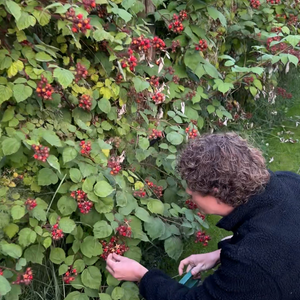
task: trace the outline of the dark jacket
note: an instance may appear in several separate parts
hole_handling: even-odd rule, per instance
[[[190,289],[176,282],[159,270],[151,270],[145,274],[140,283],[140,294],[148,300],[280,300],[300,300],[300,176],[290,172],[271,172],[271,178],[264,191],[258,195],[252,196],[246,204],[238,207],[231,213],[221,219],[217,226],[233,232],[233,237],[229,240],[220,243],[221,249],[221,264],[214,274],[206,278],[201,286]]]

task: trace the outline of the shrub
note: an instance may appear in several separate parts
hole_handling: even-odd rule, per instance
[[[0,5],[0,167],[1,171],[0,252],[0,295],[7,299],[17,299],[21,293],[20,285],[30,284],[35,275],[30,268],[49,260],[56,266],[65,299],[138,299],[138,291],[134,284],[125,282],[121,286],[105,270],[106,255],[112,251],[140,261],[143,249],[150,243],[163,242],[166,253],[175,260],[182,254],[183,239],[195,235],[205,245],[210,238],[199,238],[206,224],[202,217],[193,210],[185,192],[185,185],[175,171],[176,155],[183,144],[203,131],[218,130],[225,126],[247,123],[251,112],[245,111],[245,103],[252,103],[256,97],[265,96],[271,102],[278,71],[292,63],[298,65],[298,4],[290,1],[280,3],[252,1],[244,2],[221,1],[214,3],[154,0],[153,4],[136,0],[130,1],[83,0],[75,3],[71,1],[21,1],[1,0]]]

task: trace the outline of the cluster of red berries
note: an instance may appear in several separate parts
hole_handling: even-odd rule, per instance
[[[275,33],[279,33],[283,30],[282,29],[281,27],[273,27],[271,30],[271,32]]]
[[[78,191],[72,191],[70,195],[71,195],[72,199],[73,197],[77,202],[77,204],[79,209],[82,214],[88,214],[91,209],[93,206],[93,202],[89,201],[85,192],[81,190],[76,190]]]
[[[82,155],[87,156],[89,156],[91,151],[91,143],[90,141],[86,143],[85,141],[81,141],[80,144],[81,151],[80,151]]]
[[[89,95],[85,95],[85,94],[81,96],[79,102],[79,107],[80,107],[84,110],[90,111],[92,104],[91,97]]]
[[[180,79],[179,76],[175,75],[174,75],[172,79],[172,82],[176,83],[174,84],[179,84]]]
[[[187,18],[187,14],[182,14],[180,11],[179,15],[175,14],[173,16],[172,21],[169,25],[168,28],[169,30],[174,32],[178,34],[182,32],[184,29],[184,25],[183,27],[182,21]]]
[[[82,2],[86,11],[90,12],[92,9],[96,7],[96,5],[95,0],[82,0]]]
[[[135,197],[144,198],[146,196],[146,192],[142,189],[141,189],[137,191],[134,191],[133,193],[134,198]]]
[[[175,72],[174,68],[170,66],[165,69],[167,73],[170,73],[168,74],[173,75]]]
[[[259,8],[261,4],[259,0],[250,0],[250,4],[252,8],[257,9]]]
[[[152,191],[156,196],[158,198],[162,197],[163,193],[162,194],[163,190],[163,187],[161,186],[156,185],[152,182],[147,179],[145,181],[147,184],[149,188],[151,188]]]
[[[111,253],[115,253],[122,256],[125,252],[129,250],[129,246],[128,248],[124,243],[118,243],[118,239],[116,236],[112,236],[109,242],[105,241],[101,241],[103,252],[101,255],[101,257],[105,260],[107,260],[107,258]]]
[[[195,50],[198,51],[202,51],[202,52],[206,50],[208,47],[207,41],[203,39],[199,40],[199,43],[195,45]]]
[[[163,132],[155,129],[152,129],[152,133],[149,135],[149,139],[153,139],[162,138],[163,136]]]
[[[115,80],[117,84],[118,83],[121,83],[123,79],[123,75],[120,73],[118,73]]]
[[[72,23],[72,32],[74,33],[81,32],[84,34],[85,34],[87,30],[91,29],[90,20],[89,18],[85,19],[83,19],[83,15],[81,14],[75,15],[75,10],[72,8],[71,7],[67,13],[66,12],[66,17],[69,18]]]
[[[192,98],[196,96],[196,91],[191,91],[187,93],[186,96],[187,99],[192,100]]]
[[[0,276],[3,276],[3,271],[4,270],[0,269]]]
[[[12,282],[12,284],[22,284],[29,285],[33,279],[33,274],[31,268],[27,268],[24,274],[19,274],[17,277],[16,281]]]
[[[180,41],[178,40],[174,41],[172,41],[172,47],[171,45],[172,51],[170,52],[175,53],[178,47],[180,47]]]
[[[267,0],[267,3],[272,4],[279,4],[280,2],[280,0]]]
[[[275,37],[271,37],[267,39],[267,49],[270,50],[270,48],[273,52],[274,50],[276,51],[273,45],[271,48],[270,45],[273,41],[280,41],[281,39],[281,37],[279,36],[273,36]],[[277,46],[276,44],[275,46]]]
[[[160,78],[156,76],[153,75],[153,77],[152,75],[149,81],[150,85],[156,87],[160,86],[159,85],[159,80]]]
[[[298,15],[289,14],[288,20],[287,23],[289,25],[296,25],[298,22]]]
[[[247,112],[247,114],[246,112],[244,116],[245,118],[246,119],[251,119],[253,116],[253,114],[249,112]]]
[[[203,220],[205,220],[206,216],[204,215],[200,212],[198,212],[197,215]]]
[[[108,14],[107,10],[107,6],[105,5],[98,5],[97,8],[97,12],[99,17],[101,18],[105,18]]]
[[[117,161],[116,161],[115,157],[111,156],[108,162],[108,167],[111,168],[110,174],[113,175],[117,175],[122,169],[122,168],[119,162]]]
[[[75,77],[75,81],[76,83],[83,78],[85,79],[87,77],[88,73],[88,72],[85,66],[82,64],[78,62],[76,65]]]
[[[28,198],[25,202],[25,204],[28,210],[33,210],[37,205],[37,203],[35,199]]]
[[[189,209],[193,210],[197,209],[197,205],[190,199],[189,199],[185,201],[185,203]]]
[[[77,276],[77,271],[74,267],[74,269],[70,266],[68,270],[63,276],[63,281],[67,284],[71,284],[69,283],[75,280],[75,278],[74,276]]]
[[[166,46],[165,42],[161,39],[157,37],[154,37],[152,41],[153,45],[153,47],[157,50],[164,50]]]
[[[116,228],[116,230],[119,234],[120,235],[124,237],[129,237],[129,239],[132,235],[131,227],[130,227],[128,223],[131,221],[129,221],[125,219],[124,218],[125,225],[121,225]]]
[[[195,129],[190,129],[188,126],[185,130],[185,131],[188,135],[188,138],[193,139],[195,139],[198,135],[197,130]]]
[[[288,93],[284,88],[278,87],[276,89],[276,94],[281,96],[282,98],[291,99],[292,97],[292,93]]]
[[[246,77],[244,77],[243,80],[247,85],[250,85],[252,82],[253,84],[254,78],[250,76]]]
[[[196,236],[195,243],[199,243],[197,242],[203,243],[203,246],[207,246],[208,245],[208,241],[211,239],[209,235],[206,235],[205,231],[198,231],[196,234]]]
[[[32,145],[32,149],[34,150],[35,154],[33,155],[34,159],[44,162],[46,162],[46,161],[49,156],[49,148],[41,145],[34,145],[36,144]]]
[[[165,95],[162,93],[158,92],[152,96],[152,100],[154,101],[156,105],[160,104],[165,101]]]
[[[130,71],[134,72],[135,70],[136,65],[137,67],[137,58],[135,56],[131,55],[128,60],[129,67]]]
[[[142,34],[140,37],[137,37],[133,38],[130,47],[130,49],[134,51],[147,53],[148,51],[151,47],[151,40],[149,38],[145,38]]]
[[[52,100],[52,95],[54,91],[54,88],[49,84],[47,79],[42,75],[41,74],[41,79],[38,84],[36,90],[36,91],[39,97],[43,98],[45,100]]]
[[[52,226],[52,239],[55,240],[59,240],[63,238],[64,236],[63,231],[62,229],[58,229],[58,222]]]

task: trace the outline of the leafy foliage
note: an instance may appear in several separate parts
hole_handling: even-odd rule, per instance
[[[180,1],[172,2],[157,0],[152,2],[130,1],[83,0],[75,4],[71,1],[22,1],[0,0],[0,168],[1,172],[0,205],[0,295],[7,299],[18,299],[22,291],[14,282],[29,282],[25,277],[28,264],[42,264],[49,259],[56,267],[55,271],[62,277],[65,299],[138,299],[138,289],[134,284],[126,282],[121,285],[105,271],[105,257],[112,251],[141,261],[142,251],[149,243],[163,243],[166,252],[172,259],[178,259],[183,251],[183,240],[208,226],[204,220],[191,209],[183,205],[187,199],[185,185],[176,172],[176,155],[185,142],[196,137],[200,132],[219,129],[224,126],[248,126],[250,115],[245,109],[259,97],[264,97],[271,102],[275,96],[273,90],[279,70],[299,62],[298,2],[287,1],[274,5],[270,2],[216,2]]]

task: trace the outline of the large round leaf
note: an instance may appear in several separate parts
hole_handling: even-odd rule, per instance
[[[108,221],[101,220],[103,221],[98,221],[98,222],[94,224],[94,230],[93,230],[95,238],[96,238],[100,239],[105,238],[111,235],[112,231],[112,227],[106,222]]]
[[[90,288],[93,289],[99,289],[101,282],[102,277],[100,271],[97,267],[93,266],[90,266],[82,272],[81,277],[82,282],[85,286]]]
[[[102,197],[106,197],[110,195],[114,190],[114,188],[106,181],[99,181],[95,186],[94,188],[94,192],[97,196]]]
[[[180,134],[174,131],[169,133],[168,133],[166,137],[169,142],[174,145],[180,145],[183,141],[183,135]]]

